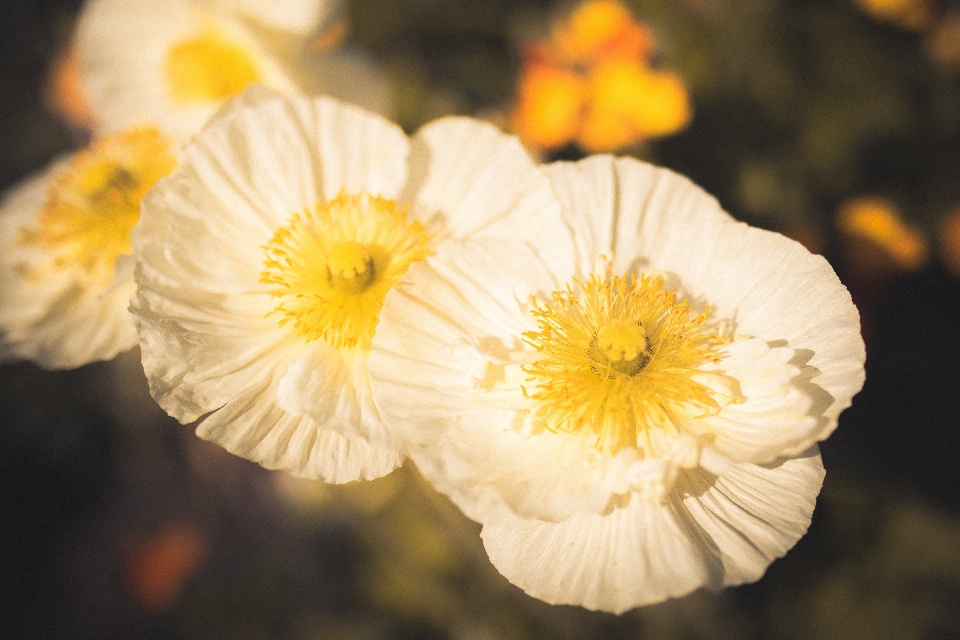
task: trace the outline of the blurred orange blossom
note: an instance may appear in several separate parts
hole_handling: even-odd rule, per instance
[[[526,44],[521,54],[523,63],[518,82],[517,97],[511,115],[512,128],[530,148],[543,151],[555,150],[573,142],[589,153],[609,151],[635,144],[652,137],[668,135],[682,129],[690,120],[692,112],[685,86],[675,74],[654,69],[649,65],[655,39],[646,25],[634,19],[625,6],[616,0],[588,0],[575,8],[566,19],[555,24],[548,39],[539,39]]]

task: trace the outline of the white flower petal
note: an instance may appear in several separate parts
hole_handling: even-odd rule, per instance
[[[785,347],[771,347],[759,338],[734,341],[722,350],[728,355],[716,366],[724,378],[735,381],[735,391],[741,395],[742,401],[729,404],[716,414],[710,414],[694,421],[698,433],[710,434],[716,438],[709,445],[733,461],[761,463],[768,462],[785,455],[793,455],[806,449],[820,434],[820,421],[811,414],[816,395],[813,390],[798,385],[803,370],[792,363],[796,358],[796,351]]]
[[[479,240],[460,243],[452,241],[440,245],[433,256],[412,266],[404,277],[386,296],[367,365],[377,403],[386,420],[412,444],[430,444],[448,425],[436,421],[453,419],[448,412],[462,405],[470,394],[470,378],[475,372],[476,362],[456,358],[455,354],[463,345],[496,344],[503,350],[523,348],[517,336],[531,325],[524,308],[528,294],[548,291],[557,286],[534,253],[525,244],[511,240]],[[488,278],[501,282],[502,286],[490,289],[486,283]]]
[[[214,193],[224,190],[235,192],[246,200],[250,209],[261,216],[271,228],[317,201],[333,199],[342,191],[352,194],[363,192],[395,199],[406,179],[409,142],[398,126],[366,110],[331,99],[288,99],[263,87],[253,87],[235,100],[227,104],[219,115],[181,155],[181,162],[194,168]]]
[[[395,445],[393,435],[383,423],[374,404],[366,369],[366,353],[353,353],[335,349],[321,340],[313,343],[290,366],[279,385],[277,403],[281,408],[296,415],[308,415],[320,424],[346,435],[358,435],[386,449]]]
[[[572,247],[569,233],[560,220],[558,203],[549,182],[538,170],[516,137],[505,134],[494,126],[467,118],[448,117],[429,123],[419,130],[412,140],[410,183],[405,195],[417,217],[428,222],[443,235],[456,237],[512,237],[528,243],[555,273],[572,273]]]
[[[139,276],[139,286],[130,304],[140,337],[143,366],[149,382],[152,395],[167,412],[182,422],[193,421],[202,414],[221,407],[255,380],[270,376],[277,366],[285,370],[298,353],[284,334],[276,330],[276,324],[259,334],[255,322],[243,323],[244,315],[236,313],[227,306],[219,306],[217,298],[194,291],[176,291],[156,286]]]
[[[344,435],[321,427],[308,417],[292,415],[277,407],[272,400],[276,397],[276,383],[268,384],[246,390],[200,423],[196,432],[202,437],[213,441],[231,452],[256,462],[267,468],[285,470],[295,475],[339,484],[357,480],[374,479],[385,475],[402,464],[403,456],[394,449],[383,449],[373,446],[364,438]]]
[[[699,531],[697,537],[722,560],[724,570],[723,585],[733,585],[758,580],[772,561],[784,555],[807,531],[825,473],[817,447],[813,448],[802,455],[763,466],[748,464],[735,465],[719,479],[703,471],[685,471],[678,483],[676,508],[689,514],[688,526]]]
[[[614,508],[610,513],[578,515],[559,523],[530,520],[508,527],[484,526],[481,535],[492,563],[508,580],[533,596],[552,604],[576,604],[591,609],[620,613],[631,608],[683,595],[717,578],[710,577],[719,575],[719,563],[705,557],[676,513],[668,507],[634,498],[627,505]]]
[[[297,355],[290,350],[290,338],[267,313],[274,307],[264,287],[258,283],[264,257],[257,243],[266,243],[272,231],[244,197],[227,188],[216,189],[216,178],[224,175],[214,170],[205,172],[186,167],[160,182],[142,201],[142,215],[132,235],[138,287],[130,305],[140,336],[143,364],[154,398],[172,415],[185,423],[226,404],[235,389],[244,387],[247,376],[268,375],[276,362],[285,368]],[[231,211],[219,225],[213,212],[219,210]]]
[[[833,432],[838,415],[850,402],[863,383],[864,346],[859,330],[859,315],[846,290],[824,258],[811,254],[799,244],[778,234],[737,224],[688,225],[658,246],[650,258],[652,266],[677,275],[682,291],[693,301],[710,303],[712,319],[729,318],[736,334],[754,336],[795,351],[795,363],[803,368],[794,385],[811,396],[814,401],[808,413],[819,424],[807,441],[790,443],[780,455],[795,455]]]
[[[593,272],[596,259],[601,256],[611,257],[614,274],[646,268],[648,261],[642,258],[653,254],[653,247],[684,223],[724,222],[733,220],[720,206],[716,200],[685,177],[666,169],[628,158],[599,155],[575,163],[561,162],[545,165],[542,169],[550,179],[562,205],[566,220],[573,230],[581,276]]]
[[[616,613],[682,595],[702,586],[713,588],[758,580],[772,561],[786,553],[807,530],[824,474],[820,458],[815,448],[798,458],[782,460],[770,466],[738,465],[719,478],[702,471],[684,471],[670,505],[633,500],[604,514],[579,514],[559,523],[519,519],[505,526],[484,526],[481,536],[492,563],[509,580],[529,594],[553,604],[574,604]]]
[[[58,169],[52,167],[32,176],[9,188],[0,202],[0,255],[0,322],[0,333],[3,337],[4,349],[15,348],[15,344],[28,338],[30,326],[46,312],[52,299],[62,290],[70,286],[71,280],[66,273],[55,273],[53,278],[38,279],[28,284],[23,281],[26,272],[33,269],[45,267],[49,261],[47,253],[36,247],[23,242],[23,232],[36,228],[39,221],[39,214],[47,199],[51,175]],[[51,166],[58,167],[68,160],[62,158]]]

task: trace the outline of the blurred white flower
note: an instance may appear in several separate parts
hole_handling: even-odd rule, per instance
[[[56,161],[48,169],[12,188],[0,205],[0,358],[28,358],[47,368],[73,368],[92,361],[108,359],[136,345],[137,338],[126,311],[133,288],[133,264],[130,255],[130,232],[139,217],[139,200],[158,179],[173,169],[176,163],[168,142],[154,129],[142,128],[99,139],[87,149]]]
[[[632,160],[602,156],[545,167],[574,233],[580,267],[567,271],[552,268],[520,244],[445,245],[430,260],[415,264],[386,297],[368,365],[374,396],[385,422],[406,441],[406,451],[426,477],[483,527],[482,537],[492,562],[511,581],[541,600],[615,612],[685,594],[701,586],[713,588],[755,580],[807,530],[824,473],[815,443],[831,434],[840,413],[862,385],[864,353],[857,310],[827,262],[787,238],[733,221],[710,196],[679,175]]]
[[[315,93],[348,84],[338,76],[351,74],[351,90],[338,95],[380,110],[386,98],[377,73],[359,61],[330,62],[340,58],[316,57],[310,46],[315,37],[334,17],[339,3],[327,0],[89,0],[80,16],[76,34],[81,86],[96,125],[110,131],[148,123],[155,124],[166,134],[183,140],[196,133],[222,104],[253,84],[261,84],[286,93]]]
[[[403,460],[372,402],[365,365],[383,297],[410,265],[428,255],[447,238],[512,236],[532,243],[548,263],[570,269],[573,251],[548,179],[535,166],[516,139],[478,121],[454,117],[430,123],[410,139],[394,124],[359,108],[330,99],[287,98],[256,87],[228,105],[181,151],[181,168],[159,183],[144,200],[144,215],[134,232],[137,289],[130,307],[139,329],[144,366],[153,396],[169,414],[186,423],[213,411],[198,427],[198,434],[265,466],[337,483],[382,476]]]
[[[335,20],[343,7],[343,0],[200,0],[207,4],[217,7],[220,11],[236,13],[266,27],[281,31],[288,35],[307,37],[312,36]]]

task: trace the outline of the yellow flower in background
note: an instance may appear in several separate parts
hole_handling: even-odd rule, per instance
[[[137,339],[126,310],[133,285],[130,234],[140,215],[140,199],[161,178],[177,166],[170,143],[154,128],[139,128],[96,140],[89,148],[55,162],[51,168],[13,188],[4,199],[0,213],[0,342],[0,356],[28,358],[47,368],[73,368],[92,361],[112,358],[119,352],[135,346]]]
[[[587,152],[607,151],[635,144],[647,139],[671,134],[683,128],[692,117],[692,108],[683,82],[675,74],[651,68],[649,58],[653,48],[653,37],[646,26],[633,18],[625,6],[615,0],[591,0],[576,7],[566,20],[555,25],[550,39],[533,42],[525,48],[511,120],[513,128],[530,148],[547,151],[575,142]]]
[[[373,402],[366,366],[383,299],[408,269],[453,239],[518,238],[531,244],[548,264],[571,264],[573,252],[552,188],[516,139],[489,125],[465,118],[446,118],[427,124],[410,139],[393,123],[364,110],[329,98],[291,98],[256,86],[228,104],[180,153],[181,166],[144,199],[144,214],[134,233],[137,290],[130,304],[139,331],[143,365],[153,396],[166,411],[185,424],[210,413],[198,426],[197,434],[261,465],[335,483],[380,477],[399,465],[404,458]]]
[[[579,162],[544,166],[561,202],[577,248],[578,268],[567,271],[550,268],[521,244],[445,245],[432,258],[415,264],[385,298],[368,365],[374,397],[387,424],[405,441],[405,450],[423,475],[471,518],[481,523],[484,546],[498,571],[529,594],[548,602],[616,612],[682,595],[702,586],[714,588],[758,580],[772,561],[786,553],[807,530],[824,474],[816,443],[828,437],[864,381],[864,349],[857,310],[828,263],[787,238],[733,221],[708,194],[677,174],[629,159],[595,156]]]
[[[881,251],[884,257],[899,270],[912,271],[919,269],[926,265],[929,255],[929,250],[926,239],[919,230],[902,222],[895,206],[889,201],[881,198],[859,197],[848,201],[842,205],[838,213],[838,225],[841,231],[851,237],[866,241]]]

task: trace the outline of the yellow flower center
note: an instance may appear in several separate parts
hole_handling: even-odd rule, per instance
[[[620,319],[614,319],[599,327],[586,354],[595,361],[605,374],[610,376],[623,374],[633,376],[640,372],[649,359],[647,347],[646,331],[638,323]]]
[[[226,100],[240,94],[249,85],[261,79],[262,72],[253,52],[247,47],[229,39],[217,31],[209,29],[197,37],[178,43],[168,52],[164,69],[172,98],[180,103]]]
[[[603,279],[593,275],[587,282],[574,281],[573,285],[554,293],[551,301],[533,311],[539,330],[525,333],[523,339],[540,353],[540,359],[522,367],[528,376],[523,392],[533,401],[535,420],[553,431],[593,435],[595,447],[613,452],[628,447],[642,447],[652,429],[661,429],[672,435],[679,434],[674,418],[694,412],[699,415],[719,409],[718,402],[709,388],[695,379],[703,364],[719,361],[718,349],[724,340],[703,330],[708,311],[694,316],[689,303],[677,301],[675,290],[665,290],[659,278],[609,275]]]
[[[366,194],[352,195],[342,193],[334,199],[293,216],[287,225],[278,229],[265,247],[266,257],[260,282],[273,285],[271,293],[279,302],[270,314],[278,314],[281,327],[291,322],[300,335],[308,341],[323,339],[335,347],[368,349],[378,323],[383,299],[412,263],[429,255],[430,237],[419,222],[408,222],[405,209],[392,200]]]
[[[370,285],[374,279],[376,271],[371,254],[365,246],[353,241],[346,241],[333,246],[327,259],[328,282],[337,290],[342,293],[360,293]]]
[[[68,167],[52,180],[46,203],[40,214],[38,229],[24,233],[28,243],[45,248],[54,255],[54,267],[61,268],[69,266],[80,270],[93,280],[107,285],[113,277],[113,267],[117,257],[131,251],[130,233],[140,216],[140,200],[157,181],[176,167],[176,161],[166,140],[154,128],[142,128],[99,139],[86,150],[75,155]]]

